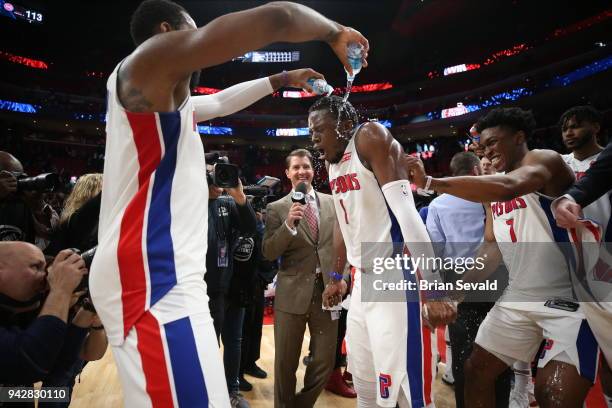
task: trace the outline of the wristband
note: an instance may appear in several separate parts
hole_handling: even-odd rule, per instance
[[[100,325],[102,326],[90,326],[89,329],[98,331],[100,330],[104,330],[104,326]]]
[[[433,176],[427,176],[426,181],[426,183],[423,189],[419,188],[417,188],[417,194],[423,196],[431,196],[434,192],[434,190],[430,190],[431,183],[433,178],[431,177]]]
[[[281,88],[282,87],[287,87],[289,84],[289,79],[288,72],[285,70],[283,70],[281,74],[282,82]]]
[[[329,272],[329,277],[334,281],[338,281],[342,280],[343,276],[343,275],[337,272]]]

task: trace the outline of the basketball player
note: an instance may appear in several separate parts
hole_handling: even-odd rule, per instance
[[[577,303],[557,299],[572,299],[572,287],[564,254],[554,243],[558,241],[568,242],[567,231],[557,227],[552,217],[550,206],[553,199],[563,193],[575,178],[558,153],[548,150],[528,150],[527,140],[535,126],[535,121],[531,113],[517,108],[493,109],[478,121],[477,129],[480,134],[480,143],[497,171],[504,174],[476,177],[431,178],[425,174],[422,163],[409,156],[404,158],[417,186],[461,197],[472,201],[488,203],[485,236],[487,267],[496,268],[502,256],[509,271],[510,282],[502,297],[488,314],[479,330],[473,352],[466,364],[466,407],[495,407],[494,379],[517,361],[531,362],[542,342],[547,340],[539,360],[535,394],[540,407],[580,408],[594,379],[598,352],[596,342]],[[474,276],[469,274],[463,278],[469,281]]]
[[[336,96],[320,98],[309,110],[308,122],[314,148],[329,165],[328,172],[337,218],[335,244],[340,266],[347,260],[355,269],[353,288],[347,321],[348,370],[353,374],[353,380],[360,408],[401,406],[417,408],[433,406],[431,388],[434,372],[431,348],[431,332],[421,324],[421,302],[362,301],[362,272],[368,259],[362,252],[362,243],[381,243],[388,242],[423,243],[431,247],[428,234],[415,207],[406,171],[400,164],[403,151],[400,145],[383,125],[373,122],[358,126],[358,117],[352,105]],[[450,302],[427,302],[428,319],[432,326],[446,324],[454,319],[456,310]],[[325,289],[324,304],[336,304],[345,289],[344,282],[338,281]],[[409,279],[415,279],[414,275],[405,275]]]
[[[605,281],[605,276],[610,276],[612,266],[608,263],[610,258],[605,244],[602,248],[602,256],[589,277],[589,285],[596,299],[583,299],[582,307],[586,318],[599,343],[605,357],[602,361],[601,380],[602,385],[608,407],[612,408],[612,373],[609,368],[612,363],[612,339],[611,335],[612,309],[612,282]],[[603,148],[597,141],[602,122],[601,113],[590,106],[577,106],[568,110],[562,115],[560,120],[563,143],[572,152],[562,156],[564,160],[574,172],[577,180],[581,179],[593,163],[598,160]],[[602,241],[612,243],[611,212],[612,193],[608,192],[582,210],[584,217],[594,221],[602,227],[603,236]]]
[[[146,0],[138,7],[131,19],[131,34],[138,48],[117,65],[107,83],[108,98],[106,155],[101,207],[98,250],[91,269],[90,286],[93,300],[107,332],[122,383],[126,407],[174,406],[197,407],[229,407],[230,403],[222,366],[209,311],[204,280],[207,233],[207,193],[204,152],[196,127],[193,102],[190,96],[190,79],[203,68],[219,64],[276,41],[298,42],[313,40],[327,41],[346,68],[351,71],[346,54],[348,43],[361,43],[367,52],[368,42],[359,32],[329,20],[308,7],[288,2],[279,2],[221,16],[198,30],[191,16],[180,6],[167,0]],[[290,85],[286,77],[282,85]]]

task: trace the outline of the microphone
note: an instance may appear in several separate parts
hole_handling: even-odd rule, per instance
[[[307,204],[306,203],[307,185],[305,182],[300,182],[296,187],[294,191],[291,196],[291,199],[293,203],[297,202],[303,205]],[[299,223],[299,220],[295,220],[294,227],[297,227]]]

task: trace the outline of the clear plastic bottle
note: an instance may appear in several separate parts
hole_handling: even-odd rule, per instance
[[[324,95],[329,96],[333,92],[334,88],[328,84],[325,80],[321,79],[314,78],[310,78],[307,82],[312,88],[314,93],[317,95]]]
[[[359,73],[362,67],[363,50],[363,46],[358,43],[350,43],[347,47],[347,53],[348,61],[351,66],[353,70],[353,75],[349,74],[349,72],[345,70],[347,74],[347,83],[346,92],[342,101],[346,102],[350,94],[355,76]]]
[[[353,74],[352,75],[347,72],[347,80],[352,82],[357,74],[359,73],[362,67],[363,50],[363,46],[358,43],[350,43],[347,48],[348,61],[351,66],[353,70]]]

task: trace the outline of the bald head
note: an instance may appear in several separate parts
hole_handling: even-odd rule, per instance
[[[46,276],[45,269],[45,258],[41,250],[32,244],[24,242],[0,242],[0,293],[18,301],[26,301],[32,298],[44,289]]]
[[[0,151],[0,171],[18,172],[21,173],[23,172],[23,167],[20,161],[15,157],[8,152]]]

